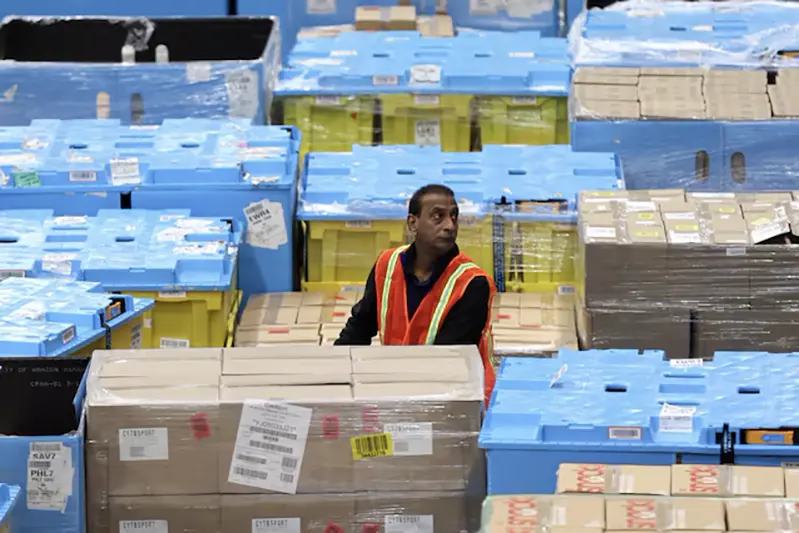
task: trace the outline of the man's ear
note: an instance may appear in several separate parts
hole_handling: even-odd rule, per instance
[[[418,217],[409,214],[407,218],[407,231],[410,238],[412,240],[416,237]]]

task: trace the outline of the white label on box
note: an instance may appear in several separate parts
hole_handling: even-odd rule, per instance
[[[498,10],[495,0],[469,0],[469,7],[471,15],[485,15],[496,14]]]
[[[664,213],[663,216],[665,220],[694,220],[696,217],[694,213],[690,212],[674,212],[670,213]]]
[[[257,73],[249,69],[233,70],[226,74],[226,85],[229,104],[229,118],[241,118],[254,119],[258,112],[260,96],[260,88],[259,79]]]
[[[745,247],[728,247],[726,250],[726,256],[734,257],[739,256],[746,256],[747,252]]]
[[[143,323],[144,321],[144,328],[148,329],[152,329],[152,318],[146,317],[145,317]]]
[[[127,428],[119,429],[119,451],[120,461],[124,462],[135,461],[165,461],[169,459],[169,449],[168,428]]]
[[[69,171],[69,182],[97,182],[97,172],[90,170],[81,170],[79,171]]]
[[[440,120],[417,120],[415,123],[415,144],[420,146],[433,145],[441,145]]]
[[[275,403],[263,401],[246,400],[243,407],[228,478],[228,482],[288,494],[295,494],[302,465],[313,409],[295,406],[283,403]]]
[[[190,339],[177,338],[161,337],[159,345],[161,349],[185,349],[190,348]]]
[[[84,216],[62,216],[53,218],[53,224],[57,226],[65,226],[84,225],[87,223],[88,217]]]
[[[372,222],[369,220],[349,220],[345,222],[345,228],[354,228],[367,229],[372,227]]]
[[[626,210],[629,212],[640,212],[657,211],[657,207],[655,202],[650,201],[627,201],[625,204]]]
[[[642,436],[642,429],[639,427],[608,427],[608,438],[614,440],[641,440]]]
[[[759,243],[779,235],[785,232],[785,225],[782,223],[777,221],[758,226],[751,231],[751,239],[753,244]]]
[[[506,4],[505,9],[509,17],[513,18],[528,19],[535,15],[548,12],[553,12],[555,8],[554,0],[506,0]]]
[[[140,322],[132,326],[131,328],[130,349],[142,349],[142,334],[143,326]]]
[[[318,105],[340,105],[340,96],[317,96],[315,99],[315,103]]]
[[[335,13],[337,9],[336,0],[307,0],[306,8],[309,14],[331,14]]]
[[[550,383],[550,388],[554,386],[567,372],[568,368],[567,364],[564,364],[555,375],[551,378]]]
[[[617,238],[616,228],[610,227],[606,227],[588,226],[586,229],[586,237],[591,238]]]
[[[439,13],[446,13],[448,4],[447,0],[436,0],[435,4],[436,6],[436,12]]]
[[[60,442],[30,442],[27,463],[27,510],[33,510],[65,512],[69,497],[72,495],[72,483],[75,472],[72,463],[72,456],[71,449]]]
[[[659,430],[663,432],[693,432],[693,417],[696,411],[696,407],[692,406],[680,406],[664,403],[659,416]]]
[[[686,244],[701,243],[701,235],[697,232],[681,232],[670,230],[669,233],[669,242],[676,244]]]
[[[255,247],[275,249],[288,243],[287,229],[282,204],[265,200],[249,204],[243,209],[248,222],[247,235],[247,243]]]
[[[185,291],[162,291],[157,294],[158,298],[170,298],[174,299],[179,298],[184,298],[188,295]]]
[[[520,51],[509,52],[509,57],[514,58],[527,58],[531,59],[536,57],[535,53],[530,51],[518,52]],[[532,98],[537,100],[536,97],[514,97],[514,99],[517,98],[523,99]],[[535,101],[530,103],[536,103]],[[518,103],[524,103],[523,101]],[[515,103],[517,102],[512,102]]]
[[[119,533],[168,533],[168,522],[165,520],[126,520],[119,522]]]
[[[188,84],[207,82],[211,80],[212,76],[210,63],[200,61],[198,62],[188,62],[186,65],[186,76]]]
[[[141,182],[139,162],[138,158],[132,157],[130,158],[114,159],[110,161],[111,180],[114,185],[135,184]]]
[[[384,424],[383,429],[386,432],[391,434],[394,446],[394,455],[399,456],[414,456],[433,455],[433,424],[429,422],[423,423],[398,423]]]
[[[6,186],[9,184],[10,180],[9,176],[1,169],[0,170],[0,186]]]
[[[72,262],[76,256],[75,254],[53,253],[55,254],[44,254],[42,257],[42,270],[46,272],[54,273],[59,275],[68,276],[72,274]]]
[[[534,105],[538,103],[537,97],[533,96],[516,96],[511,98],[511,103],[515,105]]]
[[[702,367],[704,363],[703,359],[699,358],[697,359],[674,359],[669,361],[670,366],[673,368],[681,368]]]
[[[374,86],[395,86],[399,84],[399,80],[398,76],[394,75],[376,75],[372,77],[372,82]]]
[[[440,101],[440,95],[428,95],[418,94],[414,96],[414,105],[439,105]]]
[[[434,519],[432,515],[386,515],[384,523],[384,529],[385,533],[434,533]]]
[[[329,53],[331,57],[340,57],[353,56],[357,56],[358,54],[356,50],[333,50]]]
[[[301,522],[300,518],[262,518],[260,519],[253,519],[251,533],[301,533]]]
[[[557,289],[557,293],[560,295],[568,295],[575,294],[575,287],[572,285],[560,285]]]
[[[185,237],[189,232],[188,230],[174,227],[159,231],[156,236],[157,240],[161,242],[176,242],[183,241]]]
[[[415,84],[440,84],[441,80],[441,67],[433,64],[426,64],[422,65],[415,65],[410,68],[410,83]]]
[[[799,469],[799,463],[795,462],[782,462],[780,466],[784,469]]]

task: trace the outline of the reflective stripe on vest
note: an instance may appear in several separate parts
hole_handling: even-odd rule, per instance
[[[402,246],[393,251],[388,264],[383,285],[383,290],[380,314],[381,319],[380,324],[380,337],[381,343],[385,343],[385,335],[386,323],[389,306],[389,297],[391,282],[396,265],[401,255],[409,246]]]
[[[446,309],[456,283],[461,276],[469,270],[473,268],[480,268],[473,263],[464,263],[456,269],[447,281],[430,322],[426,338],[425,344],[430,345],[434,343],[437,334],[441,323],[442,317]]]
[[[497,364],[494,353],[494,342],[493,335],[492,331],[489,329],[484,333],[484,337],[486,341],[486,348],[488,352],[488,356],[489,364],[494,368],[496,368]]]

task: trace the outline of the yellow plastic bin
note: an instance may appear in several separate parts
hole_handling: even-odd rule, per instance
[[[573,294],[576,278],[574,265],[576,249],[576,225],[557,222],[512,220],[507,220],[505,226],[505,269],[506,291],[513,292]]]
[[[393,94],[380,96],[382,124],[382,143],[388,145],[400,144],[421,145],[440,145],[443,151],[458,152],[469,152],[471,145],[471,116],[472,96],[468,95]]]
[[[151,311],[155,304],[152,299],[136,298],[131,298],[130,308],[126,308],[121,316],[108,322],[110,345],[110,349],[141,349],[152,345],[151,333],[153,328],[145,326],[146,318],[151,315]]]
[[[233,347],[234,343],[234,338],[240,310],[243,298],[243,291],[237,291],[233,306],[228,316],[227,327],[227,338],[225,343],[225,347]]]
[[[372,144],[374,140],[374,130],[373,126],[377,103],[375,96],[355,96],[321,95],[319,96],[292,96],[281,99],[277,105],[282,105],[283,124],[298,126],[303,135],[300,162],[304,161],[305,155],[309,152],[348,152],[354,144]]]
[[[480,130],[480,139],[482,144],[519,144],[532,145],[569,144],[569,130],[567,97],[533,96],[482,96],[477,98],[475,103],[477,119]]]

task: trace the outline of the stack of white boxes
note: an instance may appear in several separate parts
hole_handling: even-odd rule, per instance
[[[95,352],[87,384],[87,474],[90,532],[189,531],[194,533],[351,532],[398,533],[410,531],[449,533],[474,530],[484,483],[484,464],[477,444],[483,404],[482,367],[476,347],[310,347],[277,345],[266,348],[250,348]]]

